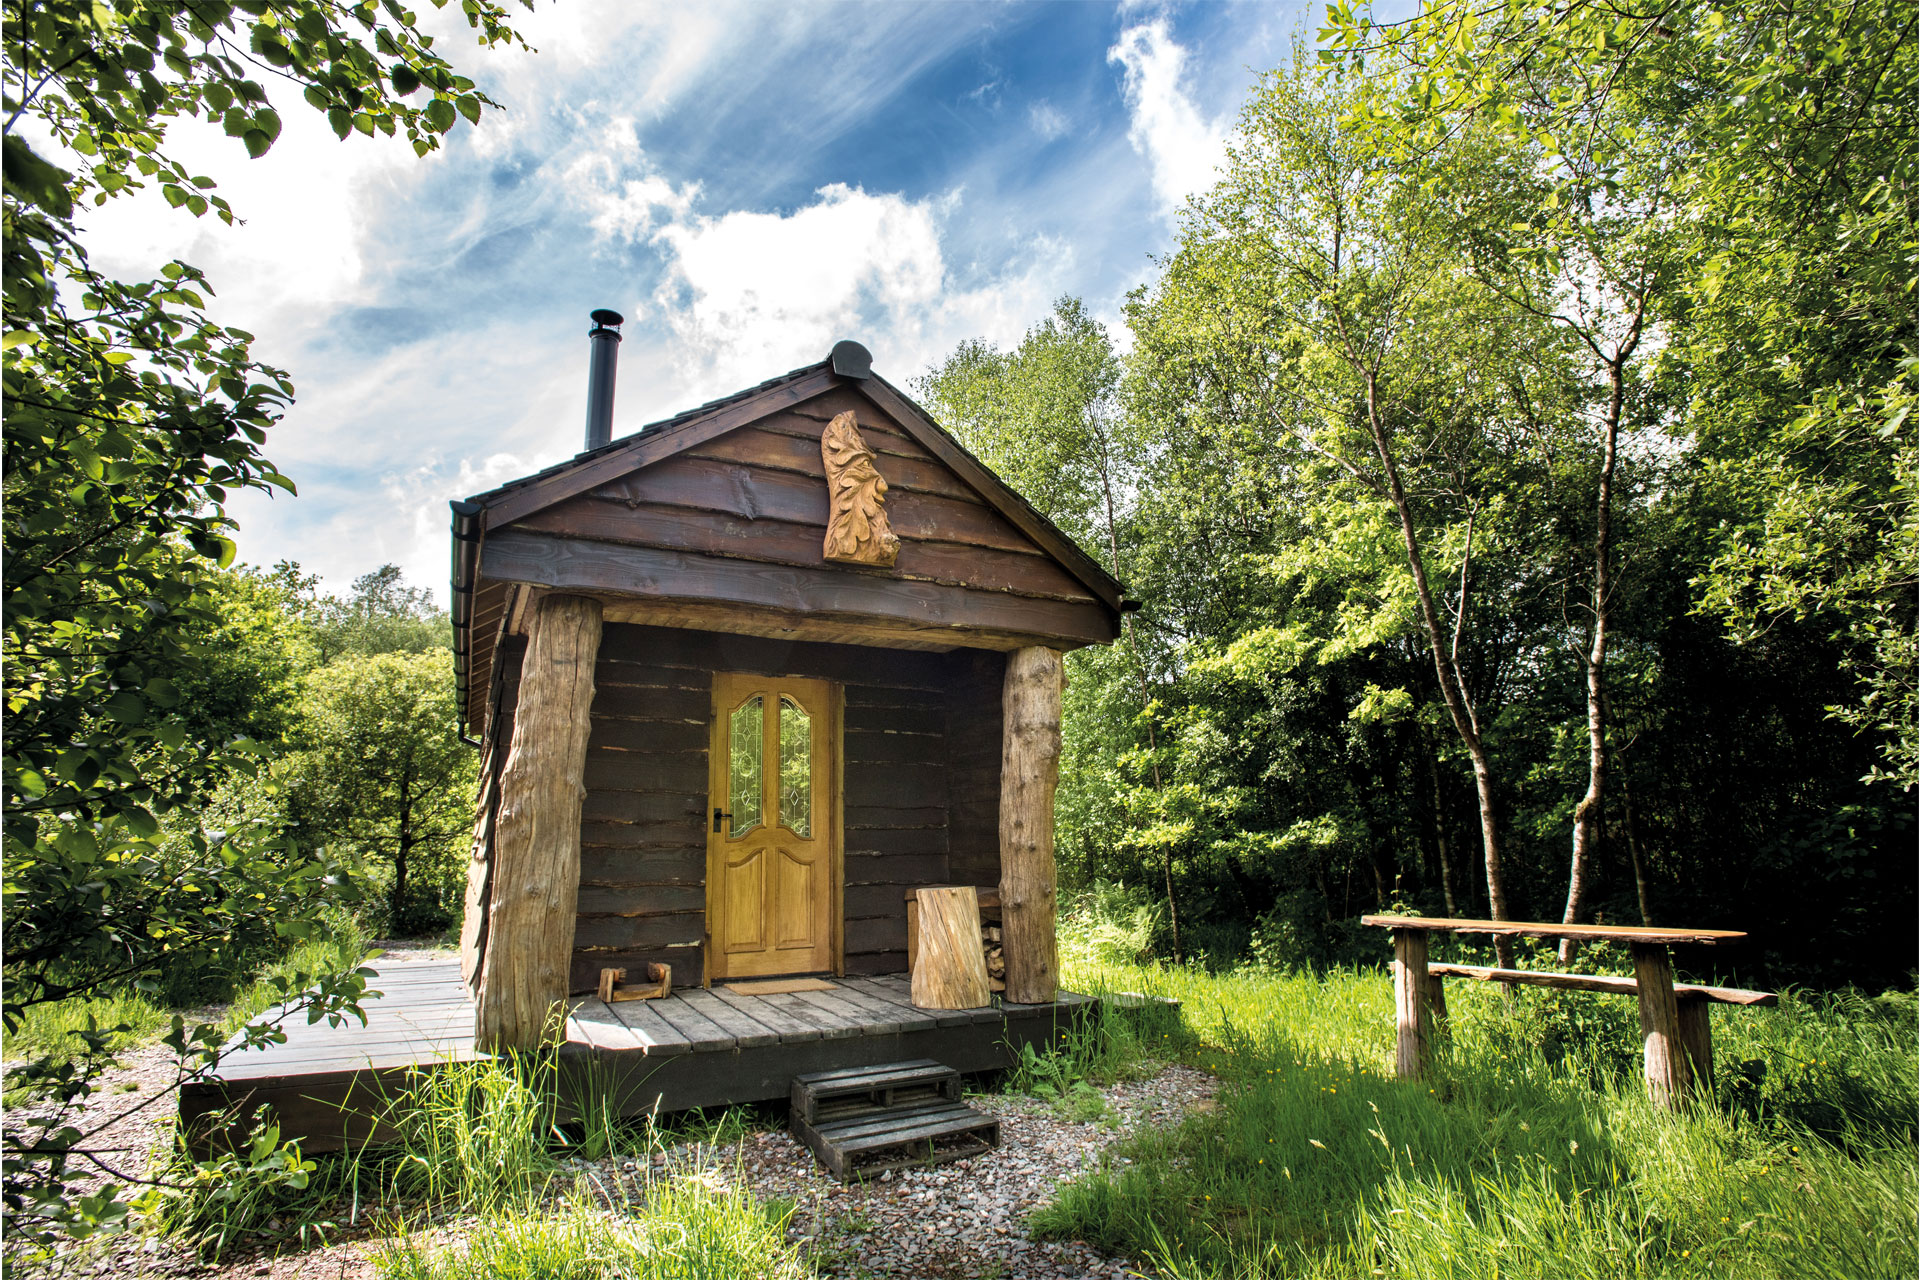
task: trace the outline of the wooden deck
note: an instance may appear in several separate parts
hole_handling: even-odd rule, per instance
[[[1058,1037],[1089,998],[1063,991],[1052,1004],[1019,1005],[1000,1002],[975,1010],[923,1010],[912,1007],[906,975],[834,979],[832,991],[740,996],[721,987],[679,989],[663,999],[605,1004],[596,997],[573,1000],[561,1060],[562,1091],[569,1104],[589,1094],[611,1098],[625,1116],[786,1098],[795,1075],[928,1057],[964,1073],[1003,1069],[1017,1060],[1022,1045],[1040,1046]],[[181,1092],[181,1116],[188,1125],[233,1103],[271,1105],[285,1137],[299,1137],[310,1153],[391,1136],[377,1120],[416,1068],[485,1057],[472,1049],[474,1010],[455,961],[394,964],[368,984],[382,996],[364,1001],[367,1025],[288,1024],[286,1044],[232,1053],[222,1064],[220,1081],[191,1084]]]

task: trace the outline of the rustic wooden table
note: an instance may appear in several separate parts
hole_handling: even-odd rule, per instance
[[[1675,944],[1714,945],[1742,940],[1748,935],[1736,931],[1589,925],[1376,915],[1363,917],[1363,924],[1393,931],[1397,1036],[1396,1073],[1404,1079],[1418,1078],[1434,1016],[1444,1019],[1445,1008],[1440,975],[1428,971],[1429,936],[1435,933],[1465,933],[1627,943],[1631,950],[1635,973],[1633,979],[1440,965],[1448,974],[1535,985],[1637,994],[1644,1044],[1644,1065],[1649,1094],[1662,1105],[1675,1105],[1690,1092],[1695,1077],[1705,1081],[1712,1061],[1706,1007],[1711,1002],[1746,1004],[1772,1003],[1772,994],[1690,986],[1680,989],[1690,996],[1683,1007],[1677,994],[1668,948]]]

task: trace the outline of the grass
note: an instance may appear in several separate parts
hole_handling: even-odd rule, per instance
[[[90,1019],[102,1030],[123,1025],[128,1029],[113,1040],[115,1050],[136,1048],[159,1042],[176,1013],[137,991],[124,990],[91,998],[75,997],[26,1008],[19,1026],[5,1032],[0,1051],[7,1060],[74,1053],[80,1046],[73,1033],[87,1028]],[[238,990],[219,1021],[229,1035],[270,1009],[278,1000],[265,978],[315,972],[325,965],[353,966],[369,949],[365,935],[344,915],[328,922],[327,937],[299,943],[285,955],[264,967]]]
[[[1786,996],[1777,1009],[1717,1009],[1715,1097],[1677,1116],[1656,1111],[1642,1097],[1636,1012],[1631,999],[1522,990],[1509,1000],[1496,988],[1451,984],[1453,1027],[1423,1082],[1391,1079],[1392,981],[1380,971],[1206,973],[1131,965],[1068,949],[1070,987],[1145,991],[1181,999],[1183,1028],[1155,1032],[1173,1054],[1222,1076],[1219,1107],[1172,1130],[1143,1132],[1120,1145],[1111,1164],[1069,1185],[1032,1220],[1036,1230],[1146,1260],[1169,1277],[1844,1277],[1913,1276],[1920,1247],[1915,1226],[1915,1001],[1911,995]]]
[[[124,1024],[128,1030],[113,1039],[114,1049],[127,1048],[155,1042],[170,1025],[172,1015],[134,991],[89,1000],[76,997],[26,1008],[19,1026],[5,1031],[0,1051],[7,1060],[71,1054],[81,1048],[73,1033],[87,1029],[91,1018],[93,1027],[107,1030]]]
[[[715,1185],[717,1180],[692,1174],[664,1180],[652,1187],[638,1211],[615,1217],[575,1202],[551,1210],[513,1210],[487,1217],[470,1228],[458,1242],[434,1244],[424,1232],[399,1232],[384,1240],[374,1255],[379,1280],[462,1280],[469,1276],[516,1280],[723,1280],[746,1276],[777,1280],[801,1280],[812,1273],[784,1236],[788,1206],[767,1206],[738,1189]]]

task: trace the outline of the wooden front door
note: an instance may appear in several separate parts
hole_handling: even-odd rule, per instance
[[[716,672],[710,774],[707,914],[709,979],[826,972],[836,967],[833,921],[837,897],[837,815],[833,804],[838,764],[832,684],[817,680]]]

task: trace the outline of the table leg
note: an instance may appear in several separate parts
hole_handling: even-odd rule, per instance
[[[1426,988],[1428,1016],[1427,1030],[1429,1037],[1435,1038],[1446,1033],[1448,1026],[1448,1011],[1445,994],[1444,979],[1429,972]]]
[[[1679,1013],[1674,989],[1671,962],[1665,945],[1636,943],[1631,948],[1637,985],[1640,1021],[1644,1044],[1644,1067],[1648,1094],[1658,1105],[1671,1108],[1679,1105],[1688,1093],[1689,1079],[1687,1056],[1680,1039]]]
[[[1709,1000],[1698,997],[1680,1000],[1677,1004],[1679,1041],[1685,1051],[1694,1090],[1702,1094],[1710,1094],[1712,1089],[1713,1063]]]
[[[1396,1072],[1400,1079],[1417,1079],[1421,1073],[1425,1044],[1425,1025],[1424,1009],[1430,976],[1427,969],[1428,935],[1425,930],[1393,930],[1396,1021]]]

